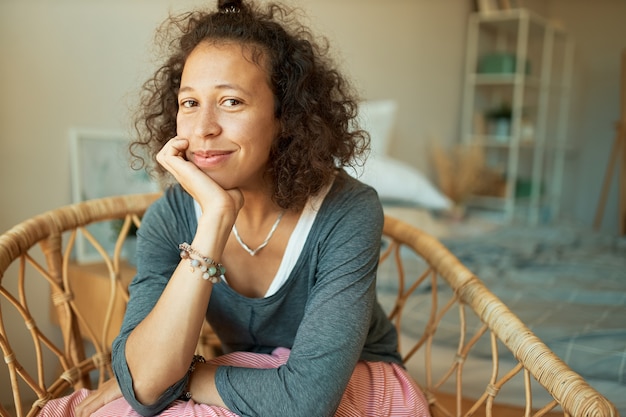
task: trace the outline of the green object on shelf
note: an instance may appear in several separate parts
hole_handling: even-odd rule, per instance
[[[510,119],[513,113],[512,108],[509,103],[503,102],[499,106],[494,108],[490,110],[485,113],[486,118],[490,120],[505,119]]]
[[[481,58],[478,67],[478,73],[487,74],[514,74],[516,71],[517,59],[515,55],[510,53],[493,53],[485,55]],[[526,74],[530,74],[530,63],[526,60],[525,71]]]
[[[529,179],[519,178],[516,180],[515,193],[515,198],[529,198],[531,195],[533,187],[533,182]],[[539,195],[544,195],[545,189],[544,184],[540,184],[539,189]]]

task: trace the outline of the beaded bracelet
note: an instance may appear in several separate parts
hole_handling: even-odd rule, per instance
[[[188,382],[186,387],[182,393],[179,398],[183,400],[189,400],[193,397],[189,389],[191,375],[194,371],[198,363],[207,363],[204,357],[200,355],[194,355],[191,363],[189,368],[187,372],[188,376]]]
[[[225,267],[221,264],[216,262],[210,258],[202,255],[193,248],[186,242],[179,245],[181,259],[189,259],[191,272],[195,272],[195,268],[199,268],[202,273],[202,278],[205,280],[209,280],[211,283],[216,284],[220,282],[220,278],[226,273]],[[191,258],[192,254],[200,258],[201,259]]]

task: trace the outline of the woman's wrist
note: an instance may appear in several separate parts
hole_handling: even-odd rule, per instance
[[[204,256],[211,258],[218,263],[220,262],[222,253],[226,245],[234,223],[234,219],[228,220],[231,216],[225,215],[221,217],[217,216],[210,216],[206,214],[202,214],[198,219],[198,224],[195,236],[190,245]]]
[[[188,390],[192,399],[197,403],[219,406],[225,408],[227,408],[218,392],[215,381],[215,376],[218,366],[207,363],[197,363],[193,372],[190,376],[188,387]]]
[[[187,385],[180,397],[180,399],[187,400],[191,399],[192,395],[190,390],[191,380],[198,364],[207,363],[204,357],[200,355],[194,355],[191,363],[189,368],[187,372],[188,376],[188,380]]]

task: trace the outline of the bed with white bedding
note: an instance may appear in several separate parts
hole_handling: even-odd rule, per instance
[[[626,240],[598,234],[574,225],[545,226],[539,227],[516,226],[480,227],[437,221],[423,211],[400,210],[388,207],[388,213],[412,223],[439,237],[442,243],[527,325],[553,351],[595,388],[615,404],[622,415],[626,415],[626,291]],[[458,353],[460,320],[466,320],[468,339],[482,325],[475,315],[461,316],[455,309],[442,316],[437,328],[432,353],[436,359],[430,363],[447,363]],[[492,374],[490,338],[480,338],[463,364],[465,395],[476,399],[483,391],[471,392],[471,386],[483,386]],[[405,346],[420,338],[429,318],[432,286],[424,282],[417,293],[407,301],[401,337]],[[393,263],[383,263],[379,271],[378,291],[382,305],[389,310],[398,290]],[[523,406],[523,378],[507,385],[506,391],[499,392],[498,401]],[[407,250],[403,254],[408,284],[422,273],[424,264]],[[514,366],[513,356],[505,349],[500,349],[500,369],[504,372]],[[424,378],[421,358],[408,363],[409,370],[420,380]],[[454,294],[446,284],[437,287],[441,306]],[[433,375],[443,375],[448,369],[433,369]],[[449,391],[454,392],[453,382],[447,382]],[[483,382],[472,385],[470,379]],[[537,390],[535,399],[542,394]]]

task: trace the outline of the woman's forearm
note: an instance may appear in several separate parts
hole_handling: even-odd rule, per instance
[[[212,290],[212,284],[203,278],[199,267],[192,267],[189,259],[182,259],[176,269],[155,306],[142,322],[132,331],[127,340],[125,352],[127,363],[133,379],[133,388],[137,399],[144,404],[150,404],[156,401],[165,390],[183,377],[189,368],[198,340]],[[202,228],[202,217],[199,222],[198,230],[212,230],[208,233],[197,233],[191,245],[198,253],[219,259],[216,254],[221,256],[230,230],[227,222],[212,222],[212,229]]]

